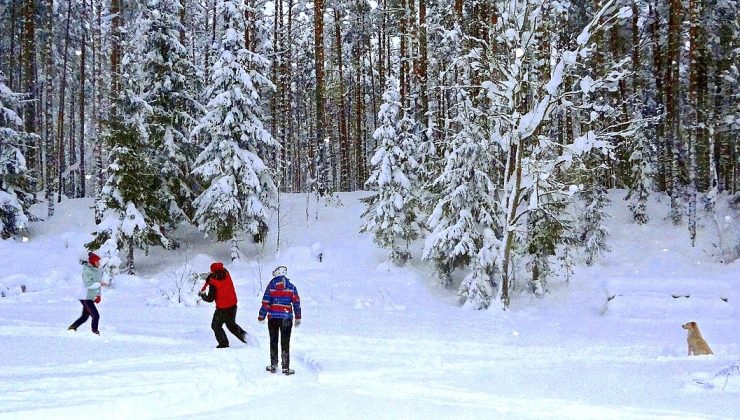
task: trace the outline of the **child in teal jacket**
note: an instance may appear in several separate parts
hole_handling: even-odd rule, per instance
[[[99,322],[99,313],[95,305],[100,302],[101,286],[107,285],[102,280],[102,272],[99,267],[100,257],[94,253],[90,252],[87,261],[83,261],[82,279],[84,290],[82,294],[84,298],[80,299],[83,308],[81,316],[67,329],[74,331],[91,317],[92,321],[91,325],[93,333],[100,335],[98,328]]]

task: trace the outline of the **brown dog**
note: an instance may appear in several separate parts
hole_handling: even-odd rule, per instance
[[[714,354],[707,343],[702,336],[700,331],[696,322],[692,321],[682,325],[682,328],[688,331],[687,341],[688,343],[688,355],[703,355]]]

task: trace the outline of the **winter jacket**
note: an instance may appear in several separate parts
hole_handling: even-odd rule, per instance
[[[296,287],[285,276],[279,276],[272,279],[266,288],[263,298],[261,307],[259,311],[258,320],[264,320],[266,316],[270,319],[293,319],[293,311],[296,319],[301,319],[301,315],[300,298]]]
[[[82,299],[86,299],[93,300],[101,294],[101,288],[102,270],[99,268],[92,265],[89,262],[85,261],[81,264],[83,265],[82,274],[83,290],[80,297]]]
[[[201,290],[203,291],[210,286],[209,290],[207,294],[202,294],[203,298],[206,302],[211,302],[215,300],[217,309],[225,309],[233,307],[237,304],[237,298],[233,282],[228,271],[223,269],[209,275],[206,280],[206,283]]]

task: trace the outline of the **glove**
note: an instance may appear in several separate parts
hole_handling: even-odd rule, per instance
[[[301,319],[295,319],[294,324],[295,327],[299,327],[301,323]]]
[[[100,303],[101,299],[101,295],[100,297],[99,295],[95,297],[94,301],[96,304]]]
[[[264,318],[258,318],[258,322],[262,324],[264,324],[265,320]]]

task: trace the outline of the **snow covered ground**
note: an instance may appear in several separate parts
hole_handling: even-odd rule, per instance
[[[152,248],[148,256],[137,252],[137,276],[118,276],[115,287],[102,291],[100,337],[90,333],[88,322],[75,333],[65,330],[82,310],[74,295],[80,284],[78,259],[94,227],[90,200],[63,201],[52,220],[33,224],[29,241],[0,241],[0,343],[0,418],[265,418],[277,416],[294,419],[629,418],[740,418],[740,263],[718,264],[712,246],[719,232],[734,232],[740,222],[735,215],[721,218],[717,224],[704,223],[698,247],[691,249],[686,229],[662,220],[667,203],[651,202],[651,221],[646,227],[631,224],[621,192],[615,192],[610,223],[612,252],[590,268],[579,267],[569,285],[555,284],[544,299],[516,296],[510,311],[470,311],[459,307],[454,294],[436,286],[429,270],[417,258],[403,268],[385,262],[385,251],[375,248],[370,235],[359,234],[362,193],[340,194],[341,206],[319,207],[311,200],[307,217],[305,195],[283,197],[279,252],[274,227],[267,246],[242,245],[246,256],[237,263],[228,263],[229,245],[210,243],[192,229],[176,231],[183,248],[170,252]],[[225,261],[235,280],[240,301],[237,322],[251,334],[249,347],[229,336],[232,348],[218,350],[210,326],[212,305],[187,305],[164,297],[189,270],[204,272],[213,260]],[[293,331],[292,356],[296,375],[288,377],[264,372],[268,359],[267,330],[255,320],[269,272],[278,264],[285,265],[302,298],[304,324]],[[697,321],[715,356],[687,357],[684,322]],[[192,304],[194,294],[186,287],[184,301]]]

